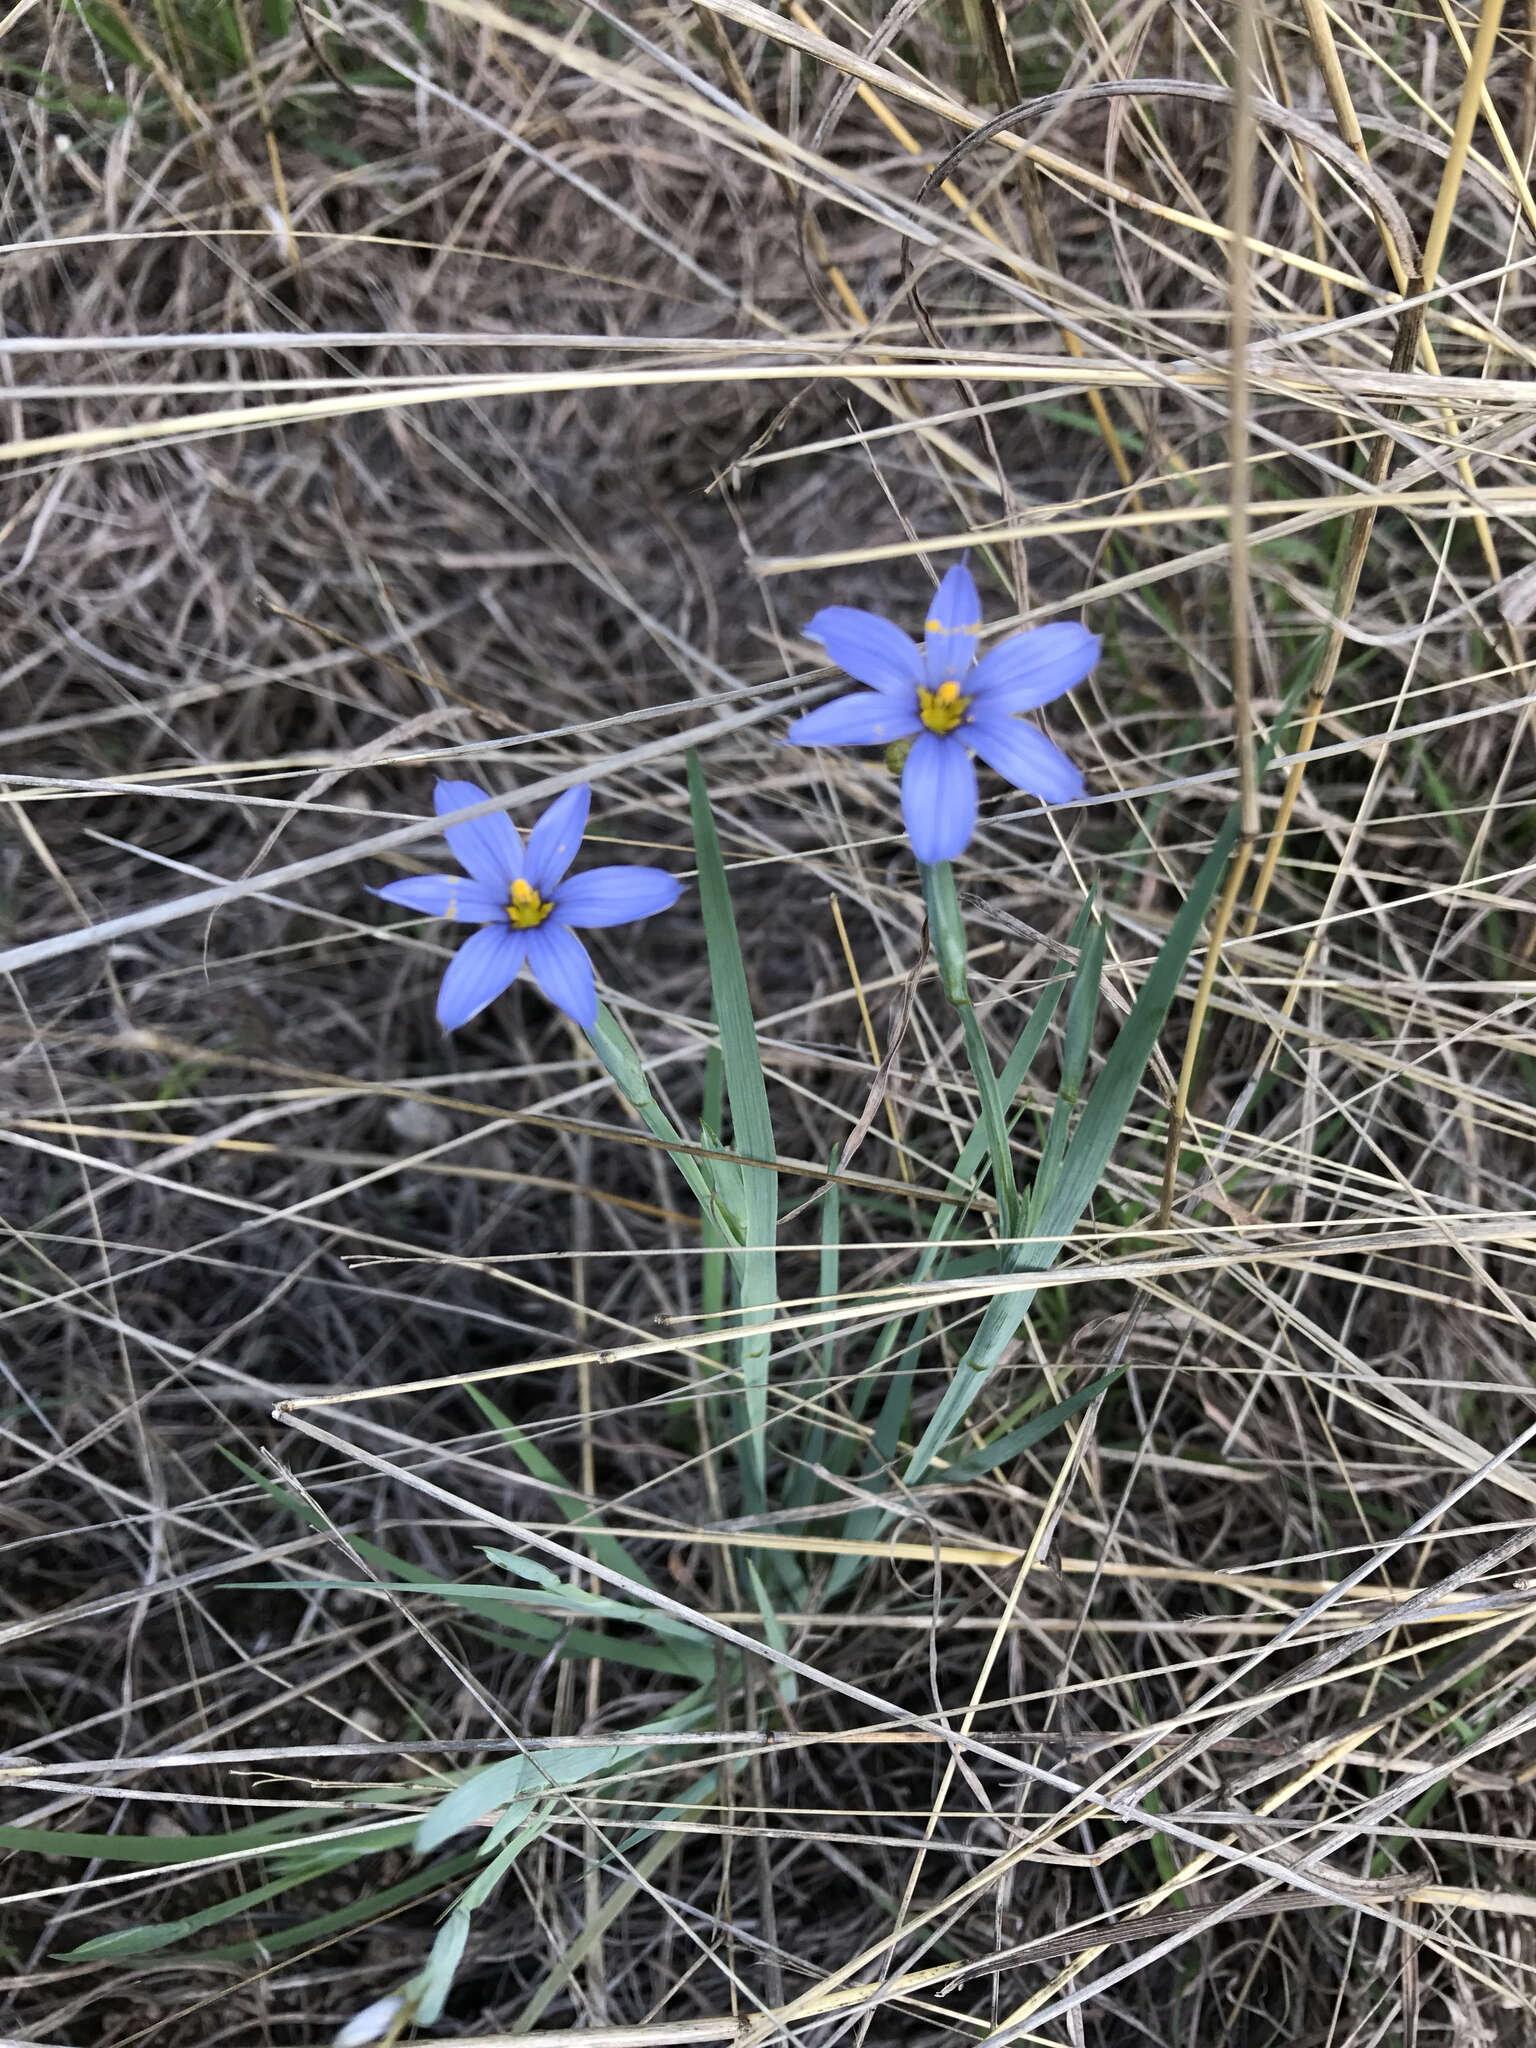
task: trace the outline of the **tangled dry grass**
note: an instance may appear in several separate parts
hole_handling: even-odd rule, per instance
[[[1531,1686],[1532,1179],[1531,286],[1536,49],[1527,13],[1309,0],[1000,7],[987,0],[590,4],[37,0],[0,16],[7,154],[3,327],[5,1141],[0,1766],[6,1789],[3,2032],[39,2044],[316,2043],[420,1961],[469,1859],[428,1874],[402,1849],[351,1862],[139,1961],[70,1952],[256,1892],[259,1867],[180,1868],[209,1840],[292,1811],[430,1793],[444,1769],[664,1710],[670,1683],[607,1660],[527,1656],[439,1589],[483,1580],[482,1544],[566,1524],[483,1400],[489,1395],[676,1598],[764,1646],[709,1734],[651,1746],[642,1787],[561,1810],[477,1920],[439,2037],[938,2042],[1518,2045],[1536,2039]],[[1009,1045],[1091,882],[1111,921],[1102,1050],[1262,742],[1281,751],[1248,792],[1258,832],[1215,963],[1181,1132],[1169,1124],[1198,998],[1198,959],[1103,1187],[976,1426],[1128,1366],[1112,1393],[983,1481],[925,1483],[848,1594],[760,1616],[741,1564],[773,1541],[729,1493],[728,1417],[688,1348],[708,1261],[666,1158],[628,1124],[583,1041],[527,989],[445,1044],[430,1023],[441,932],[382,918],[363,890],[428,848],[368,849],[423,816],[445,763],[505,791],[586,775],[619,856],[690,862],[683,753],[701,745],[729,859],[792,1202],[860,1114],[889,1017],[918,958],[920,906],[880,764],[772,746],[821,669],[797,626],[828,600],[919,618],[931,574],[969,540],[995,621],[1087,612],[1107,657],[1053,727],[1090,772],[1092,803],[1051,815],[992,787],[964,884],[996,1043]],[[883,1117],[842,1194],[841,1307],[903,1282],[936,1158],[975,1120],[953,1027],[925,978]],[[697,1129],[711,1012],[700,927],[687,903],[662,925],[603,937],[598,966],[676,1114]],[[815,1211],[788,1227],[778,1403],[824,1335]],[[860,1436],[858,1315],[836,1326],[827,1426]],[[973,1308],[937,1313],[917,1405],[932,1410]],[[1295,699],[1337,660],[1293,807]],[[626,1847],[642,1799],[678,1802],[663,1833]],[[1251,33],[1252,90],[1233,103],[1233,37]],[[379,1591],[386,1557],[438,1592]]]

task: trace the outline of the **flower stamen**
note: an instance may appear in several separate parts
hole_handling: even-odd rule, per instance
[[[971,700],[961,695],[958,682],[951,680],[941,683],[937,689],[931,690],[920,685],[917,692],[921,720],[928,730],[940,736],[948,736],[964,723],[968,714]]]
[[[508,918],[515,928],[527,929],[539,926],[548,918],[554,907],[553,901],[544,901],[529,882],[520,878],[512,882],[508,904]]]

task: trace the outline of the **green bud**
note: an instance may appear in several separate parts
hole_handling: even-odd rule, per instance
[[[908,756],[914,743],[915,736],[909,736],[889,744],[885,750],[885,765],[888,773],[897,778],[901,776]]]

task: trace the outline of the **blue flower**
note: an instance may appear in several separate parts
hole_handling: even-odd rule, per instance
[[[974,579],[962,563],[948,570],[933,597],[921,650],[895,624],[873,613],[844,606],[824,607],[804,628],[836,665],[868,689],[826,703],[795,721],[786,739],[795,745],[883,745],[910,740],[901,783],[904,822],[919,862],[932,864],[957,858],[969,842],[977,818],[978,792],[973,752],[1016,787],[1054,805],[1074,801],[1084,794],[1083,777],[1065,755],[1041,733],[1013,716],[1048,703],[1088,676],[1099,656],[1101,640],[1079,624],[1061,622],[1018,633],[976,658],[982,606]]]
[[[589,1032],[596,1023],[597,1001],[592,962],[572,928],[597,928],[630,922],[669,908],[681,895],[681,883],[664,871],[638,866],[609,866],[567,876],[585,829],[592,794],[584,784],[560,795],[531,829],[526,846],[505,812],[445,828],[449,848],[468,875],[425,875],[392,883],[370,893],[425,914],[482,926],[455,955],[440,986],[436,1018],[445,1031],[464,1026],[511,985],[525,963],[547,998]],[[439,817],[487,800],[487,792],[470,782],[441,780],[435,785],[435,808]]]

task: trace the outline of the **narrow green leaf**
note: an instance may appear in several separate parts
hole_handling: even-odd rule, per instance
[[[494,1855],[461,1897],[460,1904],[467,1912],[477,1911],[523,1852],[545,1833],[543,1822],[537,1821],[523,1828]]]
[[[414,2025],[425,2026],[434,2024],[440,2017],[467,1942],[472,1914],[461,1902],[449,1915],[436,1936],[427,1963],[418,1975],[418,2002],[412,2018]]]
[[[749,1555],[746,1560],[746,1566],[767,1643],[780,1654],[787,1650],[787,1640],[782,1626],[774,1610],[766,1585],[754,1559]],[[792,1708],[798,1700],[798,1681],[794,1673],[772,1665],[769,1669],[769,1681],[784,1708]]]
[[[1065,1155],[1060,1177],[1032,1228],[1033,1241],[1019,1246],[1004,1269],[1013,1273],[1048,1270],[1092,1199],[1126,1119],[1235,844],[1239,821],[1234,811],[1223,825],[1108,1056]],[[961,1426],[975,1398],[1029,1310],[1035,1290],[1022,1288],[998,1294],[989,1306],[904,1475],[908,1486],[917,1482]]]
[[[1120,1379],[1128,1368],[1121,1366],[1093,1381],[977,1451],[947,1462],[946,1477],[971,1479],[982,1476],[1004,1464],[1052,1433],[1073,1416],[1089,1406]]]
[[[999,1085],[985,1037],[971,998],[968,981],[966,941],[952,866],[947,862],[919,866],[931,934],[945,992],[961,1019],[967,1057],[976,1084],[986,1145],[992,1161],[994,1190],[998,1202],[1002,1235],[1011,1236],[1018,1227],[1018,1207],[1006,1119],[1006,1099]]]
[[[608,1743],[511,1756],[478,1770],[451,1791],[416,1827],[414,1847],[423,1854],[476,1824],[495,1808],[505,1806],[508,1812],[499,1818],[497,1833],[502,1837],[524,1821],[539,1801],[608,1770],[631,1753]]]
[[[0,1849],[160,1868],[179,1863],[224,1862],[244,1854],[267,1854],[279,1850],[312,1849],[324,1845],[288,1840],[303,1829],[324,1825],[326,1814],[301,1809],[240,1829],[203,1837],[167,1838],[84,1833],[29,1826],[0,1826]],[[353,1854],[367,1854],[393,1845],[400,1823],[384,1823],[375,1828],[359,1828],[348,1833],[347,1842]]]
[[[1106,927],[1095,911],[1091,894],[1085,909],[1086,925],[1070,990],[1064,1040],[1061,1094],[1074,1105],[1081,1092],[1099,1008],[1102,975],[1107,943]]]
[[[914,1317],[905,1345],[895,1359],[896,1371],[890,1376],[873,1436],[863,1482],[866,1492],[885,1492],[890,1486],[892,1465],[910,1413],[912,1388],[918,1359],[928,1331],[929,1315],[925,1309]],[[846,1538],[856,1541],[871,1540],[886,1519],[885,1509],[862,1505],[850,1513],[843,1528]],[[825,1599],[833,1599],[867,1567],[867,1558],[845,1554],[835,1558],[828,1580]]]
[[[330,1935],[361,1925],[373,1925],[388,1916],[392,1909],[425,1894],[438,1891],[471,1869],[476,1859],[472,1851],[417,1870],[394,1885],[377,1891],[366,1889],[343,1906],[282,1929],[263,1928],[259,1937],[236,1944],[197,1949],[199,1967],[213,1961],[236,1961],[313,1947]]]
[[[1058,1183],[1072,1118],[1079,1101],[1098,1010],[1107,937],[1104,925],[1096,915],[1091,894],[1073,928],[1079,956],[1071,981],[1065,1030],[1061,1083],[1053,1106],[1035,1182],[1025,1212],[1023,1235],[1036,1235],[1036,1225]]]
[[[561,1473],[545,1453],[478,1387],[470,1383],[464,1390],[530,1473],[548,1487],[552,1498],[575,1529],[579,1530],[594,1559],[642,1586],[652,1587],[652,1581],[621,1542],[603,1532],[591,1505],[569,1490]]]
[[[766,1323],[776,1306],[777,1175],[770,1166],[750,1167],[745,1161],[772,1162],[776,1155],[773,1129],[746,976],[726,874],[700,761],[690,749],[687,770],[700,899],[735,1149],[744,1162],[744,1247],[737,1264],[739,1308],[745,1322]],[[742,1457],[743,1494],[750,1513],[766,1509],[766,1442],[770,1334],[764,1329],[739,1340],[738,1356],[745,1406],[745,1433]]]
[[[587,1037],[619,1090],[654,1135],[669,1147],[681,1145],[682,1139],[654,1097],[637,1050],[608,1008],[600,1003],[596,1021]],[[673,1150],[668,1153],[705,1214],[713,1218],[727,1246],[740,1247],[744,1225],[710,1170],[729,1162],[711,1162],[682,1150]]]
[[[143,52],[135,37],[124,28],[119,20],[105,8],[82,4],[78,10],[95,38],[122,61],[137,66],[143,66]]]
[[[549,1617],[518,1610],[519,1639],[509,1636],[504,1629],[508,1589],[436,1581],[426,1570],[363,1538],[350,1539],[358,1557],[378,1570],[385,1585],[398,1589],[429,1592],[494,1627],[500,1647],[514,1651],[543,1650],[556,1641],[558,1657],[578,1661],[598,1657],[640,1669],[698,1679],[693,1651],[597,1635]],[[327,1526],[307,1503],[263,1474],[232,1450],[224,1453],[247,1478],[307,1526],[321,1530]],[[318,1582],[305,1573],[303,1583],[332,1583],[349,1591],[365,1594],[378,1590],[371,1583],[355,1581]],[[650,1582],[638,1568],[626,1567],[638,1586],[648,1587]],[[285,1590],[295,1582],[291,1580],[266,1582]]]
[[[586,1617],[618,1620],[705,1647],[713,1659],[713,1642],[707,1633],[676,1617],[645,1604],[627,1602],[610,1594],[599,1594],[559,1579],[549,1568],[516,1553],[484,1545],[483,1554],[498,1567],[531,1581],[536,1589],[531,1595],[520,1588],[481,1589],[512,1602],[535,1598],[539,1604]]]
[[[641,1669],[699,1680],[700,1653],[691,1648],[666,1646],[626,1638],[603,1636],[517,1605],[512,1588],[460,1585],[433,1579],[421,1568],[355,1536],[349,1541],[361,1560],[377,1567],[381,1581],[312,1578],[302,1574],[286,1580],[232,1582],[244,1587],[290,1590],[295,1583],[367,1596],[391,1590],[429,1593],[488,1625],[481,1634],[503,1652],[512,1654],[545,1653],[552,1643],[558,1659],[580,1661],[595,1657]],[[516,1634],[507,1627],[509,1608],[515,1617]],[[643,1612],[648,1626],[652,1625],[649,1610]]]
[[[1068,967],[1063,961],[1049,975],[1029,1019],[1005,1065],[998,1085],[1006,1103],[1014,1101],[1049,1029],[1068,984]],[[879,1374],[900,1342],[906,1317],[894,1317],[883,1326],[849,1405],[856,1421],[861,1418]],[[929,1279],[941,1252],[962,1219],[963,1207],[959,1202],[939,1209],[930,1226],[928,1241],[914,1269],[913,1285]],[[965,1186],[979,1169],[986,1152],[986,1133],[979,1124],[963,1144],[951,1177],[957,1186]],[[852,1511],[842,1533],[850,1538],[871,1532],[881,1523],[880,1511],[860,1507]],[[843,1556],[834,1564],[826,1597],[846,1586],[863,1568],[864,1560]],[[828,1468],[841,1478],[851,1463],[856,1440],[850,1434],[835,1442],[827,1459]],[[913,1320],[901,1356],[915,1355],[927,1331],[926,1311]],[[875,1451],[866,1465],[866,1485],[880,1489],[887,1483],[882,1462]],[[1072,930],[1072,943],[1080,943],[1083,922],[1081,916]],[[891,1411],[889,1396],[881,1418]]]
[[[629,1861],[633,1847],[654,1835],[664,1816],[658,1815],[646,1826],[637,1830],[618,1846],[623,1859],[619,1878],[598,1908],[552,1962],[547,1974],[522,2004],[515,2023],[517,2033],[530,2032],[547,2007],[574,1978],[611,1925],[640,1893],[654,1897],[649,1879],[688,1837],[674,1827],[658,1835],[640,1855]],[[684,1799],[709,1799],[714,1792],[717,1774],[711,1773],[684,1794]]]
[[[1175,918],[1152,969],[1106,1059],[1068,1151],[1061,1186],[1045,1226],[1065,1236],[1084,1213],[1098,1185],[1125,1122],[1192,953],[1201,936],[1206,913],[1219,888],[1237,838],[1236,816],[1228,819],[1191,886],[1190,895]]]
[[[713,994],[721,1035],[721,1050],[737,1148],[744,1158],[772,1162],[775,1156],[773,1131],[745,970],[721,851],[699,759],[691,749],[687,758],[690,803]]]
[[[96,1937],[63,1954],[62,1960],[80,1961],[149,1955],[188,1939],[208,1929],[249,1912],[253,1908],[311,1881],[336,1865],[330,1862],[321,1867],[299,1866],[270,1881],[188,1915],[147,1926],[132,1928]],[[351,1862],[386,1845],[360,1837],[344,1861]]]
[[[819,1367],[808,1374],[804,1386],[805,1405],[799,1467],[791,1474],[785,1493],[786,1506],[804,1508],[814,1500],[818,1486],[815,1468],[822,1464],[826,1451],[825,1409],[836,1360],[837,1324],[829,1319],[822,1327],[822,1343]],[[839,1184],[830,1177],[821,1201],[821,1228],[818,1285],[819,1298],[830,1303],[836,1298],[839,1289],[841,1204]],[[829,1175],[836,1176],[840,1149],[834,1145],[829,1156]]]

